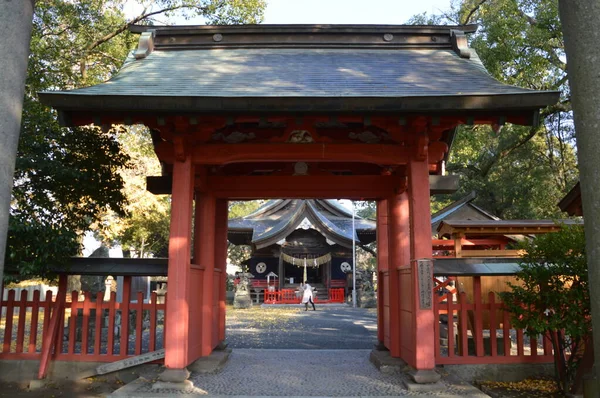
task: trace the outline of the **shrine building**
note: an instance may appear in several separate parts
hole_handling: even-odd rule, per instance
[[[559,92],[535,91],[503,84],[489,75],[475,52],[468,47],[466,35],[475,31],[477,26],[309,25],[244,25],[240,26],[133,26],[132,30],[140,34],[140,42],[115,76],[103,84],[75,90],[39,93],[43,103],[56,109],[62,126],[95,125],[107,130],[114,124],[142,124],[150,128],[156,153],[163,166],[163,176],[148,176],[148,189],[157,194],[171,194],[171,215],[168,272],[169,289],[166,303],[165,370],[160,379],[167,382],[184,382],[188,377],[187,365],[210,354],[225,338],[225,292],[228,200],[265,199],[307,199],[302,206],[310,215],[312,205],[327,207],[326,202],[309,200],[345,198],[377,201],[378,289],[378,339],[391,353],[414,368],[413,380],[424,383],[437,381],[434,332],[439,325],[434,315],[430,193],[456,189],[457,179],[443,174],[450,141],[457,125],[492,125],[498,132],[503,124],[536,125],[539,121],[539,109],[557,102]],[[348,233],[332,227],[325,236],[337,245],[347,244]],[[259,244],[275,245],[281,238],[263,235]],[[307,217],[314,227],[328,225],[330,218],[312,219]],[[298,252],[282,250],[294,259]],[[333,279],[333,273],[318,277]]]
[[[352,276],[353,262],[353,239],[357,246],[362,247],[376,240],[376,222],[356,216],[353,223],[353,213],[334,200],[308,199],[283,199],[269,201],[254,212],[246,216],[229,220],[228,227],[228,241],[233,244],[251,246],[252,255],[245,263],[249,271],[254,277],[251,284],[260,296],[269,283],[278,290],[287,289],[297,289],[304,280],[304,275],[310,285],[316,288],[319,301],[328,301],[330,289],[346,289],[352,286],[352,282],[348,283],[348,275]],[[272,283],[268,275],[275,275],[276,283]]]

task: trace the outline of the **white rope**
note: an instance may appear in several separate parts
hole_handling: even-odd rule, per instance
[[[314,268],[318,267],[323,264],[325,264],[331,261],[331,254],[329,253],[319,257],[315,257],[311,263],[308,262],[306,257],[300,258],[294,257],[285,253],[282,253],[283,260],[296,266],[301,267],[310,266]]]

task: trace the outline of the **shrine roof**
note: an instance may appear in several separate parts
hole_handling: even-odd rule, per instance
[[[476,196],[475,190],[464,197],[452,203],[435,213],[431,215],[432,231],[432,235],[436,235],[441,222],[453,217],[460,216],[465,217],[464,211],[468,206],[468,211],[472,214],[466,215],[471,220],[476,217],[479,219],[501,220],[499,218],[472,203]],[[461,210],[463,210],[463,214],[461,214]]]
[[[147,112],[160,111],[199,112],[278,112],[415,111],[423,112],[536,110],[557,101],[559,93],[552,91],[535,91],[501,83],[488,74],[474,50],[467,47],[464,33],[475,32],[475,26],[305,25],[134,27],[142,35],[138,49],[131,53],[118,73],[104,83],[80,89],[39,93],[43,102],[59,110],[68,125],[68,115],[74,112],[129,111]]]
[[[439,258],[435,259],[433,271],[434,276],[492,276],[513,275],[521,271],[520,262],[523,260],[520,258]]]
[[[285,239],[290,233],[299,228],[311,228],[317,230],[332,242],[347,247],[351,246],[353,238],[359,243],[369,243],[375,239],[375,222],[355,216],[355,231],[352,230],[352,214],[334,200],[285,200],[279,199],[270,201],[250,215],[229,220],[228,226],[229,232],[229,240],[236,244],[247,244],[251,243],[258,248],[266,247]],[[252,238],[247,242],[248,235]]]
[[[472,234],[486,234],[493,235],[520,234],[531,235],[559,231],[562,225],[570,225],[583,224],[580,220],[567,219],[555,221],[553,220],[445,220],[440,223],[437,229],[440,236],[449,236],[453,234],[460,233],[467,235]]]
[[[580,183],[578,182],[561,200],[558,204],[559,208],[563,211],[568,213],[571,216],[583,216],[583,211],[582,204]]]

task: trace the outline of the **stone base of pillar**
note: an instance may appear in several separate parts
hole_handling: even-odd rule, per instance
[[[171,390],[176,390],[184,392],[189,391],[194,389],[194,384],[189,380],[185,380],[184,382],[176,383],[170,382],[166,382],[158,381],[152,384],[152,390],[164,390],[162,389]]]
[[[183,391],[193,389],[194,385],[189,379],[190,373],[187,368],[180,369],[166,368],[159,376],[159,380],[152,385],[152,389],[156,390],[159,389],[170,389],[179,390]]]
[[[374,350],[381,351],[389,351],[387,347],[386,347],[382,341],[378,341],[378,342],[374,344]]]
[[[224,340],[220,342],[219,343],[214,349],[216,351],[223,351],[227,349],[228,345]]]
[[[404,385],[405,385],[406,389],[412,392],[417,392],[422,393],[433,392],[444,391],[448,389],[448,386],[441,382],[422,384],[407,381],[403,381]]]
[[[415,383],[422,384],[428,384],[437,383],[441,379],[441,375],[434,370],[414,370],[408,373]]]
[[[193,372],[203,374],[210,373],[217,373],[223,368],[227,361],[231,352],[231,349],[225,349],[223,350],[213,351],[210,355],[206,357],[202,357],[198,359],[187,367]]]
[[[377,369],[381,372],[387,374],[397,374],[405,371],[409,369],[405,361],[399,358],[392,358],[389,350],[382,350],[372,349],[370,356],[370,362],[374,364]]]

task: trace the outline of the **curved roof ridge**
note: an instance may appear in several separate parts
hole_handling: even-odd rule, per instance
[[[320,224],[324,226],[329,234],[332,234],[336,236],[330,236],[335,239],[329,239],[337,243],[342,244],[338,237],[343,238],[340,240],[347,245],[349,243],[344,241],[358,240],[357,236],[356,231],[353,231],[352,236],[349,236],[341,229],[333,223],[318,211],[313,200],[308,200],[307,202],[308,206],[307,207],[310,213],[318,220]],[[322,232],[328,237],[325,231]]]
[[[274,199],[267,202],[253,212],[245,216],[240,217],[246,219],[251,218],[255,218],[256,216],[263,215],[266,213],[272,213],[278,210],[285,205],[290,202],[290,200],[282,199]]]
[[[276,242],[285,237],[289,234],[289,230],[293,227],[294,229],[301,223],[303,219],[302,215],[304,214],[306,206],[306,200],[302,200],[297,203],[297,208],[290,210],[291,214],[288,218],[283,218],[269,230],[255,236],[256,230],[253,230],[252,243],[254,243],[257,248],[265,247],[273,243],[273,239]]]
[[[333,213],[339,213],[341,216],[352,217],[352,213],[345,207],[338,202],[338,200],[334,199],[326,199],[322,200],[317,200],[315,201],[321,204],[326,208]],[[354,216],[357,217],[358,219],[358,216]]]

